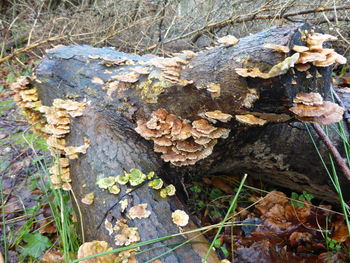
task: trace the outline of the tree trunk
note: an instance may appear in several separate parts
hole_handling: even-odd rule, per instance
[[[114,240],[104,228],[96,229],[106,211],[120,199],[96,187],[96,175],[114,176],[135,167],[146,173],[153,171],[170,183],[174,183],[180,193],[182,177],[189,172],[203,174],[248,174],[277,185],[296,190],[304,190],[328,201],[336,201],[336,196],[303,124],[293,120],[289,111],[294,97],[299,92],[318,92],[328,99],[331,80],[331,69],[311,67],[311,78],[304,72],[290,70],[285,74],[267,79],[241,77],[235,72],[235,68],[257,67],[264,72],[284,60],[288,55],[264,48],[264,44],[271,43],[288,46],[302,45],[300,30],[310,30],[310,26],[298,24],[275,28],[241,39],[237,45],[226,45],[200,52],[194,56],[189,53],[178,55],[178,60],[163,60],[150,56],[136,56],[118,52],[110,48],[95,48],[88,46],[74,46],[58,48],[50,51],[36,69],[38,92],[44,105],[51,105],[55,98],[85,100],[90,102],[82,117],[75,119],[71,125],[71,132],[67,138],[70,145],[81,145],[84,136],[91,140],[87,153],[70,163],[73,189],[79,201],[88,192],[95,192],[95,203],[90,206],[79,204],[82,211],[86,240],[106,240],[113,245]],[[214,127],[229,129],[231,134],[225,139],[219,139],[212,154],[192,165],[178,167],[163,161],[160,154],[154,152],[152,142],[143,138],[135,132],[136,122],[150,120],[152,112],[162,109],[189,123],[203,118],[205,112],[217,110],[234,116],[251,113],[267,121],[266,125],[260,127],[244,125],[234,120],[225,123],[217,122]],[[176,197],[162,199],[157,192],[144,185],[127,196],[133,204],[147,203],[151,214],[150,218],[129,220],[128,224],[138,227],[142,241],[176,233],[179,229],[172,223],[171,212],[177,209],[184,209]],[[200,253],[190,244],[163,257],[161,262],[200,262]],[[167,249],[163,248],[137,256],[139,262],[144,262]],[[111,220],[126,217],[117,206],[107,217]],[[327,152],[322,143],[316,142],[322,155],[327,157]],[[186,239],[179,236],[173,243]],[[127,189],[122,188],[121,197]],[[173,161],[176,166],[182,162]],[[216,260],[214,254],[211,262]]]

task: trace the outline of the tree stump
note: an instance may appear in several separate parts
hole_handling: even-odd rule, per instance
[[[110,48],[95,48],[88,46],[76,46],[62,47],[50,50],[35,70],[39,96],[44,105],[52,105],[54,99],[59,98],[90,102],[82,116],[72,120],[70,133],[67,138],[69,145],[82,145],[84,136],[91,141],[87,153],[70,162],[73,191],[79,201],[89,192],[95,192],[95,202],[90,206],[80,203],[86,240],[106,240],[113,246],[114,239],[103,226],[97,229],[106,211],[126,193],[126,187],[122,187],[121,193],[117,197],[96,187],[97,175],[114,176],[135,167],[146,173],[153,171],[168,183],[173,183],[180,193],[182,177],[188,173],[205,174],[247,174],[290,189],[303,190],[330,201],[336,201],[336,196],[303,124],[295,120],[289,110],[297,93],[304,92],[319,92],[325,99],[330,97],[331,67],[312,67],[306,72],[296,71],[290,66],[278,75],[266,79],[240,77],[235,70],[239,68],[257,68],[266,73],[275,65],[293,56],[293,51],[282,53],[263,46],[272,43],[284,46],[303,45],[302,33],[313,28],[305,23],[272,28],[266,31],[240,39],[238,44],[227,43],[196,54],[187,51],[166,59],[153,56],[139,56],[122,53]],[[176,197],[161,198],[158,192],[145,185],[126,195],[132,205],[147,203],[151,214],[149,218],[128,220],[128,225],[137,227],[142,241],[180,232],[172,222],[171,213],[177,209],[185,209]],[[149,134],[141,136],[143,127],[155,126],[152,132],[163,129],[174,132],[175,123],[179,124],[181,129],[189,126],[203,137],[186,137],[187,143],[184,147],[199,147],[198,153],[201,157],[188,157],[184,160],[177,159],[179,153],[161,147],[155,152],[152,140],[156,140]],[[201,262],[201,252],[191,243],[162,257],[162,262]],[[207,112],[219,111],[232,116],[231,120],[224,122],[218,120],[214,123],[204,121]],[[241,124],[234,116],[246,116],[248,113],[266,122],[263,126]],[[144,262],[168,249],[164,247],[137,256],[138,262]],[[157,113],[161,114],[163,109],[173,119],[172,126],[163,127],[168,119],[160,117],[154,122],[150,121]],[[126,218],[118,205],[108,215],[108,220]],[[185,241],[185,236],[161,242],[161,245]],[[327,157],[327,151],[321,142],[316,142],[321,154]],[[211,127],[224,135],[211,137],[202,135],[212,133]],[[167,140],[162,147],[172,147],[181,143]],[[209,262],[217,262],[213,254]],[[206,140],[201,148],[197,142]],[[203,152],[210,147],[213,152]],[[188,156],[195,151],[191,148]]]

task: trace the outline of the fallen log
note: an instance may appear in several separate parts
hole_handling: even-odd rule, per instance
[[[86,240],[105,240],[115,247],[115,235],[109,235],[106,227],[98,227],[111,206],[126,196],[132,205],[146,203],[151,214],[148,218],[129,220],[119,205],[109,212],[107,219],[113,221],[123,218],[128,219],[128,225],[137,227],[142,241],[177,233],[179,228],[172,222],[171,213],[177,209],[185,210],[176,197],[161,198],[157,191],[145,185],[135,189],[127,196],[127,186],[121,186],[121,193],[116,197],[107,191],[103,191],[97,187],[96,182],[101,174],[106,177],[119,175],[135,167],[146,174],[153,171],[168,183],[173,183],[180,194],[183,176],[190,173],[205,174],[248,174],[277,185],[296,190],[304,190],[328,201],[335,201],[336,197],[303,124],[296,120],[290,110],[296,95],[302,92],[319,92],[325,100],[330,98],[331,68],[312,66],[308,69],[295,70],[294,64],[306,64],[298,62],[303,54],[293,46],[305,46],[305,36],[314,30],[310,25],[298,24],[274,28],[242,39],[237,43],[233,40],[221,41],[221,45],[198,53],[186,51],[169,58],[130,55],[116,51],[111,48],[95,48],[88,46],[59,47],[49,51],[36,69],[36,87],[43,105],[51,106],[57,98],[88,102],[81,117],[71,120],[70,132],[66,139],[68,145],[82,145],[84,136],[90,140],[86,154],[70,161],[70,171],[73,191],[79,201],[88,193],[93,192],[95,197],[92,205],[79,204],[81,210]],[[161,258],[163,262],[200,262],[201,254],[192,243]],[[168,249],[163,247],[137,256],[138,262],[144,262]],[[327,156],[327,150],[321,143],[317,142],[321,155]],[[271,43],[286,47],[284,51],[267,44]],[[187,237],[178,237],[174,243],[184,241]],[[171,247],[168,240],[161,243]],[[215,254],[209,262],[216,262]],[[334,141],[336,146],[340,145],[339,141]]]

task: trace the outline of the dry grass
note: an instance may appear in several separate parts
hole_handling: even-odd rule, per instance
[[[350,9],[337,9],[333,7],[350,6],[348,0],[252,0],[248,1],[238,0],[126,0],[122,1],[104,0],[7,0],[0,2],[0,21],[1,55],[3,56],[18,48],[51,38],[60,38],[51,44],[88,44],[96,46],[113,46],[122,51],[132,53],[145,53],[149,52],[160,53],[184,49],[197,49],[210,45],[215,37],[230,34],[240,37],[277,25],[299,22],[308,22],[318,25],[327,32],[338,36],[340,40],[336,45],[340,53],[346,54],[350,45]],[[315,12],[317,8],[331,8],[325,12]],[[39,49],[35,49],[35,55],[41,56],[43,52]],[[312,10],[308,13],[300,14],[303,10]]]

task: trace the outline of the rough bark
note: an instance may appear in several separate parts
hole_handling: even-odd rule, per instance
[[[246,173],[277,185],[296,190],[305,190],[329,201],[334,201],[336,197],[303,124],[291,120],[285,123],[276,122],[291,113],[287,110],[292,104],[292,99],[297,93],[314,91],[321,93],[325,97],[329,97],[331,68],[310,68],[311,78],[307,78],[306,74],[289,70],[286,74],[266,80],[239,77],[234,68],[257,67],[267,72],[272,66],[282,61],[287,55],[263,48],[264,44],[271,43],[290,46],[301,43],[299,30],[310,29],[310,25],[296,25],[275,28],[241,39],[237,45],[220,47],[201,52],[189,61],[180,72],[179,83],[174,83],[153,79],[158,84],[151,87],[145,84],[150,78],[148,74],[140,75],[138,80],[134,83],[121,82],[117,89],[112,90],[91,80],[95,77],[102,79],[104,83],[109,83],[111,76],[125,74],[128,70],[129,65],[123,65],[107,67],[101,64],[102,60],[126,58],[141,66],[148,62],[150,58],[124,54],[109,48],[94,48],[87,46],[73,46],[52,50],[36,69],[40,98],[45,105],[51,105],[54,98],[58,98],[91,101],[83,116],[73,121],[72,130],[68,137],[68,142],[72,145],[80,145],[84,136],[91,140],[91,144],[86,154],[71,162],[71,171],[74,192],[80,201],[84,194],[94,191],[97,196],[92,207],[80,203],[87,240],[97,239],[107,240],[113,245],[113,239],[104,228],[97,230],[96,227],[101,221],[106,210],[118,200],[111,195],[96,188],[96,176],[101,173],[107,176],[121,174],[123,170],[138,168],[145,172],[154,171],[169,182],[173,182],[180,191],[182,175],[189,173],[236,174]],[[200,119],[199,114],[205,111],[219,110],[232,115],[254,113],[267,119],[269,123],[261,127],[246,126],[234,120],[217,126],[232,129],[229,138],[220,140],[209,157],[189,167],[175,167],[162,161],[159,155],[153,151],[151,142],[146,140],[135,132],[136,120],[149,120],[152,111],[163,107],[170,113],[190,121]],[[129,223],[138,227],[142,241],[178,232],[177,228],[171,221],[171,212],[182,206],[176,198],[161,199],[155,191],[144,186],[131,193],[129,197],[134,204],[147,203],[152,213],[149,219],[133,220]],[[163,257],[162,262],[200,262],[200,257],[190,244]],[[214,97],[205,87],[211,84],[219,84],[221,88],[220,96]],[[259,99],[254,102],[250,109],[247,104],[252,88],[259,92]],[[140,263],[166,249],[162,248],[138,257]],[[108,217],[117,219],[124,216],[116,206]],[[327,156],[326,148],[317,141],[322,156]],[[316,69],[323,77],[316,77]],[[161,76],[163,72],[159,69],[155,69]],[[293,78],[297,84],[292,84]]]

